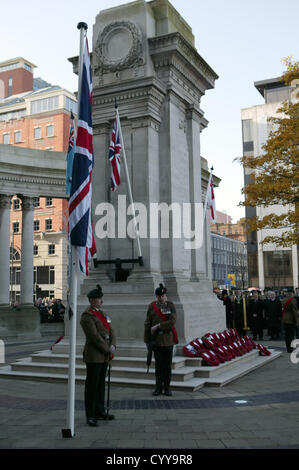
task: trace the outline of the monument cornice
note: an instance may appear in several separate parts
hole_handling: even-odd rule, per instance
[[[116,98],[118,102],[140,97],[142,98],[147,95],[154,96],[163,102],[166,92],[166,87],[162,82],[154,77],[149,77],[146,79],[129,80],[121,83],[101,86],[95,88],[93,92],[93,104],[104,104],[108,102],[113,103],[114,108],[115,98]]]
[[[0,194],[15,194],[17,192],[26,196],[40,197],[38,196],[65,198],[65,182],[66,154],[62,152],[44,151],[25,148],[19,148],[14,146],[0,145]]]
[[[150,54],[153,58],[155,67],[158,68],[162,66],[169,65],[179,66],[179,62],[176,62],[172,57],[174,53],[187,67],[186,71],[191,68],[193,74],[201,79],[206,89],[214,88],[215,84],[215,80],[219,78],[217,74],[213,70],[190,44],[189,42],[185,40],[179,32],[167,34],[162,36],[150,38],[148,39]],[[183,74],[184,67],[180,66],[181,71]]]
[[[97,88],[93,97],[93,102],[94,110],[93,121],[95,128],[99,123],[104,124],[115,118],[115,99],[117,99],[119,109],[120,119],[126,119],[128,115],[132,118],[151,118],[160,123],[160,110],[167,94],[166,88],[157,80],[152,77],[145,83],[139,83],[139,86],[137,87],[129,83],[116,87],[110,86]]]

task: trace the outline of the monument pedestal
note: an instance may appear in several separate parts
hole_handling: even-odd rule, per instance
[[[98,260],[138,259],[137,244],[127,233],[133,215],[125,201],[128,191],[121,153],[121,184],[113,194],[110,189],[111,165],[107,157],[115,114],[114,103],[117,100],[130,181],[139,225],[140,241],[144,266],[128,265],[122,267],[132,270],[126,282],[114,282],[114,268],[109,265],[93,269],[82,283],[78,300],[78,340],[81,346],[83,333],[79,324],[81,314],[88,304],[86,293],[100,283],[104,293],[103,310],[111,317],[118,344],[118,353],[124,350],[142,354],[145,349],[143,341],[144,325],[148,305],[155,299],[155,289],[161,282],[166,285],[169,299],[174,302],[177,310],[178,351],[189,341],[208,332],[219,332],[225,328],[225,315],[223,306],[213,293],[211,275],[210,219],[201,212],[209,180],[209,169],[200,152],[200,133],[208,125],[200,106],[200,101],[206,90],[213,88],[217,75],[196,51],[191,28],[167,0],[140,0],[100,12],[93,28],[93,50],[92,59],[93,81],[93,140],[95,163],[92,176],[93,182],[92,208]],[[78,59],[73,57],[74,70],[77,70]],[[197,241],[189,249],[191,240]],[[64,342],[60,347],[67,343],[68,331]],[[220,180],[214,177],[216,184]]]

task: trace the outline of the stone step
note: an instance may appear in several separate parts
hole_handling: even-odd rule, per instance
[[[62,374],[19,371],[12,371],[10,366],[6,366],[0,369],[0,377],[18,380],[39,381],[55,383],[66,383],[68,380],[68,375]],[[155,384],[155,380],[148,379],[144,379],[113,377],[111,376],[110,383],[111,381],[111,386],[128,387],[149,388],[154,390]],[[205,379],[194,378],[185,382],[171,381],[171,390],[191,391],[195,391],[204,386],[205,384]],[[76,375],[76,384],[85,384],[85,377],[83,376]]]
[[[177,370],[173,370],[173,378],[171,384],[172,390],[177,390],[194,391],[206,385],[211,386],[220,387],[274,360],[282,355],[281,351],[271,350],[271,356],[260,356],[258,352],[255,350],[250,353],[214,367],[202,366],[200,361],[196,358],[189,358],[177,357],[176,360],[185,360],[185,366],[180,366]],[[35,362],[36,354],[28,358],[25,358],[10,365],[0,368],[0,377],[14,379],[53,382],[68,382],[68,365],[65,363],[50,362],[46,363],[42,362]],[[119,367],[113,366],[111,369],[111,383],[117,386],[154,388],[155,382],[154,370],[152,367],[148,373],[140,367]],[[85,379],[85,364],[77,364],[76,371],[76,383],[84,383]]]
[[[240,363],[236,365],[233,369],[225,369],[217,376],[213,376],[205,379],[205,385],[208,386],[221,387],[237,379],[278,358],[282,356],[282,352],[268,349],[272,352],[270,356],[262,356],[258,355],[254,357],[249,361]]]
[[[47,363],[68,364],[69,358],[68,354],[56,354],[49,351],[41,351],[31,355],[33,362],[38,363]],[[147,369],[146,361],[146,357],[142,358],[136,357],[120,357],[116,356],[113,360],[113,366],[128,367],[145,368]],[[179,356],[174,356],[172,363],[172,369],[174,370],[188,365],[192,366],[195,364],[189,363],[187,364],[186,358]],[[76,365],[84,365],[82,355],[76,355]],[[154,369],[155,365],[155,361],[153,357],[150,369]],[[199,360],[198,364],[201,365],[201,360]]]
[[[21,360],[11,364],[11,370],[14,372],[20,372],[24,371],[28,372],[39,373],[56,374],[67,375],[68,371],[68,364],[47,363],[33,362],[31,358],[26,358],[26,360]],[[147,374],[147,368],[122,367],[118,367],[113,364],[111,368],[111,377],[127,378],[134,379],[150,379],[154,380],[155,374],[154,369],[150,369]],[[172,377],[174,381],[186,381],[194,377],[194,368],[190,367],[180,367],[172,372]],[[76,365],[76,375],[85,377],[86,373],[85,365]]]
[[[255,349],[241,356],[234,358],[230,361],[227,361],[216,366],[206,366],[198,367],[196,371],[195,376],[206,377],[211,378],[228,371],[232,369],[235,369],[236,365],[242,365],[248,362],[251,362],[255,357],[259,356],[259,350]]]

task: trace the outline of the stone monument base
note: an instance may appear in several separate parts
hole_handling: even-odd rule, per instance
[[[33,306],[22,306],[15,308],[0,306],[0,338],[4,340],[20,339],[24,340],[29,339],[41,338],[40,329],[40,317],[38,309]]]
[[[197,337],[201,337],[207,333],[219,332],[225,330],[225,310],[223,305],[212,291],[212,282],[205,280],[193,282],[187,279],[170,277],[168,279],[146,275],[142,275],[138,267],[135,275],[130,276],[126,282],[111,282],[105,275],[93,270],[83,282],[78,299],[77,314],[77,340],[78,352],[82,350],[85,339],[84,333],[80,325],[81,314],[89,305],[87,293],[99,283],[104,293],[103,311],[109,316],[117,338],[117,348],[120,355],[134,356],[138,357],[143,354],[145,348],[144,341],[144,326],[148,305],[155,300],[155,289],[161,281],[166,285],[168,299],[175,304],[177,315],[176,329],[178,334],[179,342],[176,348],[177,353],[181,354],[182,347]],[[65,339],[57,347],[61,353],[64,345],[66,354],[69,342],[69,330],[68,319],[65,317],[66,329]]]

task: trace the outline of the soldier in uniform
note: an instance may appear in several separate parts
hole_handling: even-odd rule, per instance
[[[87,294],[90,305],[83,313],[81,317],[81,326],[86,336],[86,340],[83,355],[83,359],[86,364],[85,399],[85,408],[87,423],[90,426],[97,426],[97,421],[101,419],[114,419],[113,415],[107,414],[104,406],[105,392],[105,379],[109,361],[113,359],[115,350],[116,342],[115,335],[110,323],[110,319],[104,313],[101,308],[103,303],[103,293],[101,287],[97,284],[97,288],[92,290]]]
[[[264,310],[264,303],[259,297],[258,291],[254,291],[253,296],[250,300],[248,304],[248,318],[250,327],[253,335],[253,339],[256,340],[258,335],[260,340],[263,339],[263,328],[264,318],[263,314]]]
[[[282,312],[282,322],[284,326],[285,336],[285,341],[288,354],[294,350],[291,346],[292,340],[296,338],[296,328],[299,323],[298,316],[297,302],[294,297],[293,289],[288,289],[286,298],[282,302],[283,309]]]
[[[149,305],[145,322],[144,341],[149,348],[149,343],[153,343],[153,347],[155,360],[155,366],[156,388],[152,395],[157,396],[162,394],[163,390],[166,396],[173,395],[170,389],[172,360],[173,352],[173,346],[178,342],[177,338],[177,334],[174,326],[176,321],[176,310],[174,304],[168,300],[166,295],[167,291],[163,284],[159,284],[161,285],[155,290],[156,300]]]

